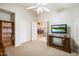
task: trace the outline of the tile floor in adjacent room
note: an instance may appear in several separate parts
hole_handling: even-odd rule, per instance
[[[46,42],[41,40],[35,40],[35,41],[23,43],[23,44],[17,47],[10,47],[6,48],[6,51],[9,56],[78,56],[79,54],[74,52],[72,53],[68,53],[58,49],[51,47],[47,46]]]

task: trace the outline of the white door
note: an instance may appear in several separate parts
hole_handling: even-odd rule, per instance
[[[76,43],[79,47],[79,20],[77,20],[76,22],[75,20],[74,27],[74,38],[76,42]]]
[[[37,22],[32,22],[32,41],[37,39]]]

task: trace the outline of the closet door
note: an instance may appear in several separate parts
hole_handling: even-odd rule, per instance
[[[36,40],[37,38],[37,22],[32,22],[32,40]]]
[[[79,46],[79,20],[75,20],[74,22],[74,26],[73,24],[74,28],[72,29],[74,29],[73,33],[76,44]]]

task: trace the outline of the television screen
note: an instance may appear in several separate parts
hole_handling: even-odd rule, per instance
[[[60,24],[58,25],[52,25],[51,28],[51,32],[54,33],[67,33],[67,24]]]

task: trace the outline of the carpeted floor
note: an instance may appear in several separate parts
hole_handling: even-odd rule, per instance
[[[28,42],[27,42],[21,45],[22,46],[14,47],[8,47],[6,50],[7,54],[10,56],[78,56],[79,54],[77,53],[69,53],[62,51],[58,49],[47,46],[46,42],[44,41],[38,40],[34,40],[36,41]]]

